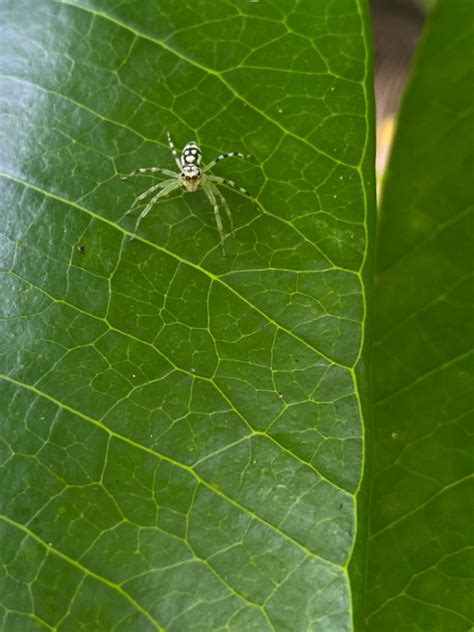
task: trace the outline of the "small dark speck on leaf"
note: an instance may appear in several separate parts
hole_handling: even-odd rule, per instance
[[[76,248],[76,249],[79,253],[84,254],[86,250],[86,248],[84,244],[78,244]]]

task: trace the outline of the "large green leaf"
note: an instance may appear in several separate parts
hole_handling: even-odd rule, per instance
[[[454,632],[470,630],[474,619],[472,482],[474,374],[473,356],[474,324],[472,170],[474,120],[472,115],[473,51],[474,38],[471,3],[462,1],[441,0],[427,30],[400,116],[398,132],[384,190],[378,244],[376,298],[376,340],[374,352],[375,456],[370,526],[368,628],[374,631],[401,632],[405,631]]]
[[[61,3],[43,0],[3,0],[2,5],[2,253],[1,387],[2,409],[1,527],[3,572],[0,582],[3,629],[9,632],[32,630],[182,631],[351,630],[358,615],[364,543],[363,501],[358,495],[363,467],[363,411],[368,410],[366,293],[370,288],[373,199],[373,160],[370,57],[367,52],[367,7],[362,0],[300,2],[92,0]],[[175,167],[165,139],[169,128],[179,146],[194,138],[202,145],[205,161],[222,151],[234,150],[253,155],[251,162],[225,161],[214,172],[234,178],[256,195],[260,209],[235,191],[225,191],[236,224],[236,238],[226,237],[227,258],[222,257],[212,212],[203,192],[175,195],[162,201],[143,222],[133,240],[134,218],[123,214],[149,179],[120,180],[118,176],[141,166]]]

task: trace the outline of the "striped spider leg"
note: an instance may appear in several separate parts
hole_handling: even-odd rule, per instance
[[[256,204],[249,192],[231,180],[206,173],[219,162],[227,158],[234,157],[247,158],[243,154],[236,152],[223,153],[219,155],[207,165],[201,168],[202,153],[197,143],[192,141],[186,144],[180,156],[179,156],[168,131],[168,143],[179,171],[176,172],[158,167],[138,168],[120,179],[125,180],[132,176],[142,174],[162,174],[169,178],[152,186],[139,195],[125,214],[131,213],[142,201],[151,196],[150,200],[138,217],[135,227],[135,233],[140,223],[158,201],[167,196],[173,191],[181,187],[190,192],[195,192],[199,187],[203,189],[212,206],[219,235],[222,253],[225,257],[224,241],[225,235],[219,208],[223,208],[229,221],[232,236],[235,236],[232,215],[224,196],[217,186],[223,184],[232,188],[247,196]]]

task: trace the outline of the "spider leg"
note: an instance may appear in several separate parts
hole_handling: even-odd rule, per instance
[[[177,174],[169,170],[156,167],[152,167],[148,168],[138,168],[134,170],[130,173],[124,176],[119,177],[122,180],[126,180],[130,177],[134,176],[138,174],[151,173],[158,173],[170,176],[174,176]]]
[[[168,130],[167,135],[168,143],[171,151],[174,157],[176,163],[181,174],[182,166],[181,162],[180,160],[176,149],[171,138],[170,132]]]
[[[223,226],[220,214],[219,209],[214,192],[214,187],[205,181],[202,185],[202,187],[206,194],[213,208],[218,231],[220,237],[220,241],[221,249],[223,256],[225,256],[224,241],[224,233]]]
[[[129,209],[126,211],[125,215],[130,214],[139,203],[148,196],[158,189],[168,185],[174,180],[169,179],[152,186],[145,191],[136,198]]]
[[[226,185],[238,191],[251,198],[252,198],[251,194],[245,189],[239,185],[235,182],[231,180],[214,175],[207,175],[207,179],[213,182]]]
[[[233,220],[230,209],[224,196],[218,188],[212,183],[206,183],[213,191],[216,196],[220,201],[228,217],[231,229],[231,234],[235,239]]]
[[[159,199],[165,197],[170,193],[182,185],[181,181],[176,179],[174,180],[170,180],[160,183],[165,185],[158,194],[153,197],[140,214],[137,220],[135,227],[134,232],[136,232],[140,223],[146,216]]]
[[[249,157],[250,156],[246,156],[241,153],[237,152],[228,152],[230,153],[225,153],[221,154],[218,156],[207,165],[206,164],[205,168],[201,171],[206,172],[211,169],[219,162],[227,158],[234,157],[239,157],[243,159],[245,159]]]
[[[222,184],[234,189],[247,196],[254,204],[260,210],[259,204],[247,190],[239,185],[235,182],[231,180],[214,175],[206,175],[207,179],[214,183]]]

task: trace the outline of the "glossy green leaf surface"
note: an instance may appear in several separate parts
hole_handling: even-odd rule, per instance
[[[473,42],[472,6],[462,1],[441,0],[428,27],[402,108],[396,140],[383,195],[377,260],[376,307],[376,338],[374,350],[375,454],[370,527],[368,586],[369,631],[405,632],[458,632],[471,630],[474,616],[472,468],[473,442],[474,363],[473,359],[474,323],[472,170],[474,121],[472,116]]]
[[[363,529],[358,492],[364,465],[364,417],[367,410],[367,293],[370,289],[373,198],[371,77],[366,4],[355,0],[305,2],[127,1],[99,0],[62,2],[2,1],[1,120],[0,124],[2,207],[1,416],[1,627],[8,632],[36,630],[193,631],[350,631],[359,608]],[[259,207],[233,189],[223,189],[234,219],[235,240],[224,213],[226,258],[221,255],[212,209],[202,190],[192,194],[180,191],[159,202],[133,235],[136,214],[123,217],[135,197],[156,180],[145,177],[119,179],[137,167],[176,168],[165,139],[169,129],[178,147],[193,139],[201,145],[205,163],[224,150],[253,155],[249,161],[225,160],[213,172],[236,180],[256,197]]]

